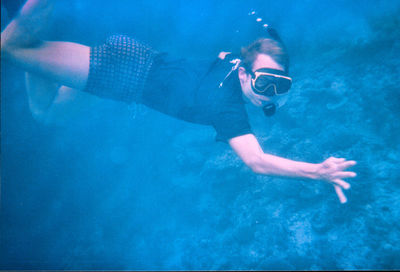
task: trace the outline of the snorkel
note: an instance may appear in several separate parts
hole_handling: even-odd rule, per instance
[[[268,97],[269,101],[265,103],[262,107],[263,112],[265,116],[270,117],[276,113],[277,109],[283,106],[287,100],[287,93],[292,85],[292,80],[288,73],[288,61],[284,66],[284,71],[265,69],[260,69],[261,75],[264,71],[264,80],[260,75],[260,80],[257,82],[259,75],[257,71],[253,72],[249,69],[252,75],[252,90],[256,93]],[[255,21],[257,34],[256,35],[274,40],[280,44],[286,52],[286,47],[275,29],[263,22],[263,18],[256,16],[256,11],[252,11],[248,14],[253,22]]]
[[[262,109],[264,113],[264,115],[269,117],[275,114],[276,110],[276,105],[273,103],[271,102],[266,105],[262,107]]]
[[[283,106],[286,102],[288,97],[286,96],[288,95],[282,95],[282,96],[271,98],[271,101],[265,103],[262,107],[263,112],[265,116],[270,117],[274,115],[279,108]]]

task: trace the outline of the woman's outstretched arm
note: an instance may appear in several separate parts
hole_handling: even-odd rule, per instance
[[[332,157],[321,163],[316,164],[303,162],[295,161],[264,153],[256,138],[255,138],[253,134],[248,134],[230,139],[229,143],[233,149],[238,155],[255,173],[269,175],[297,178],[304,178],[316,180],[322,180],[331,183],[334,187],[336,193],[341,203],[347,202],[347,199],[343,192],[343,189],[348,190],[351,185],[342,179],[346,178],[355,178],[357,173],[345,170],[357,163],[355,161]]]

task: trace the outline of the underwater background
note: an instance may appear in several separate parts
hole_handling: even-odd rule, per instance
[[[321,181],[301,180],[263,176],[252,173],[225,143],[216,142],[213,128],[183,122],[141,106],[130,106],[80,93],[69,103],[61,104],[47,120],[36,120],[29,110],[23,71],[2,61],[1,82],[1,195],[0,218],[0,269],[151,269],[155,270],[192,269],[304,270],[351,269],[400,269],[400,35],[400,1],[354,0],[215,1],[71,0],[58,2],[48,32],[49,39],[71,41],[91,45],[102,43],[109,35],[117,33],[127,34],[146,42],[158,50],[185,57],[211,58],[236,46],[231,39],[235,23],[252,10],[276,28],[287,45],[291,58],[291,71],[294,81],[287,104],[268,120],[256,109],[249,108],[253,129],[265,152],[292,159],[318,163],[331,156],[356,160],[358,164],[352,168],[359,176],[348,180],[353,187],[347,192],[348,204],[340,204],[331,185]],[[9,10],[2,9],[2,29],[12,15],[17,2],[8,1]]]

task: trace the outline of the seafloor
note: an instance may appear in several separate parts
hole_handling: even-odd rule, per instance
[[[296,0],[274,1],[161,1],[156,4],[150,1],[116,1],[75,0],[58,2],[48,35],[50,39],[74,41],[90,45],[100,42],[112,33],[124,33],[143,39],[157,49],[189,57],[204,58],[217,55],[229,39],[232,24],[252,8],[277,27],[291,54],[291,74],[295,80],[287,103],[273,118],[265,119],[260,112],[250,109],[254,131],[266,152],[292,159],[318,163],[332,155],[358,161],[354,169],[359,175],[350,181],[352,188],[346,192],[348,203],[340,204],[331,185],[318,181],[270,177],[253,174],[224,143],[216,143],[214,129],[180,121],[143,107],[130,107],[120,103],[99,99],[86,94],[78,94],[73,102],[60,105],[48,120],[35,120],[30,113],[21,70],[2,61],[1,94],[1,160],[0,269],[241,269],[291,269],[400,269],[400,121],[400,1],[343,1]]]

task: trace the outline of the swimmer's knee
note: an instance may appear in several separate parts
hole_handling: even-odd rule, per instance
[[[37,46],[41,41],[37,39],[27,38],[31,36],[25,34],[24,32],[18,25],[14,20],[1,32],[1,49],[2,57],[12,57],[19,50]]]

